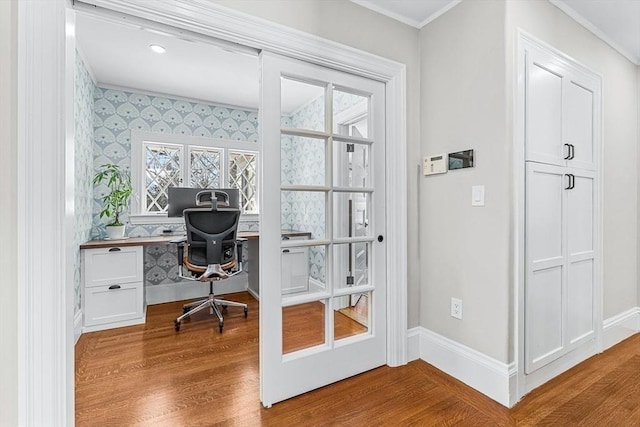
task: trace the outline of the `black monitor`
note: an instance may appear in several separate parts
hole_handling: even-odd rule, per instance
[[[228,194],[229,198],[229,207],[240,208],[239,197],[239,189],[208,189],[198,188],[176,187],[168,187],[168,204],[167,211],[168,217],[182,217],[184,209],[198,207],[196,204],[196,195],[200,192],[207,190],[216,191],[222,191]],[[206,201],[211,199],[205,196],[201,200]]]

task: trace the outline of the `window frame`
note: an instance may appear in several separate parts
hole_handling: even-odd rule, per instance
[[[240,141],[217,138],[131,130],[131,170],[133,193],[131,200],[129,221],[132,225],[182,223],[183,218],[169,218],[166,212],[160,212],[156,213],[143,211],[145,191],[145,181],[144,176],[146,165],[143,150],[145,143],[156,144],[182,145],[181,165],[183,185],[189,183],[190,163],[190,149],[214,149],[222,151],[220,170],[221,180],[223,188],[228,188],[229,182],[229,152],[246,152],[256,155],[256,201],[257,211],[242,212],[240,221],[253,221],[258,219],[260,206],[259,193],[260,161],[260,145],[256,142]]]

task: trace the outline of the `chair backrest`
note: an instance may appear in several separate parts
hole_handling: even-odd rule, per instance
[[[240,210],[235,208],[220,207],[215,203],[209,208],[195,208],[185,209],[183,213],[186,229],[188,247],[186,257],[190,264],[197,266],[204,267],[210,264],[218,264],[222,266],[236,261],[236,237],[240,214]]]

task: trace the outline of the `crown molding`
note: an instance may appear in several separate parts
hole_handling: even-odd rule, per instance
[[[555,6],[575,21],[588,30],[634,64],[640,67],[640,57],[633,54],[613,40],[595,25],[581,14],[569,6],[562,0],[549,0],[550,3]]]

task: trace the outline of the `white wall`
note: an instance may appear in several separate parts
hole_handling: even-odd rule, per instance
[[[506,136],[505,53],[504,31],[505,7],[502,0],[486,0],[481,2],[464,1],[420,30],[421,56],[421,126],[422,132],[421,155],[431,155],[470,149],[475,149],[476,164],[473,168],[420,178],[421,302],[420,308],[421,326],[504,362],[508,361],[509,307],[510,283],[509,272],[510,234],[510,153]],[[486,190],[486,206],[471,207],[471,185],[484,185]],[[450,316],[450,297],[463,299],[463,320],[458,320]]]
[[[638,305],[638,277],[637,273],[638,253],[638,119],[638,90],[637,67],[624,57],[550,3],[532,0],[522,0],[517,2],[507,1],[507,22],[508,56],[516,58],[517,27],[553,46],[601,75],[603,82],[603,160],[602,164],[603,188],[602,200],[603,206],[603,302],[604,320]],[[513,89],[513,62],[509,62],[509,88]],[[511,105],[508,112],[514,112]]]
[[[18,366],[17,347],[18,326],[16,322],[18,303],[17,297],[16,250],[18,241],[15,224],[17,224],[17,102],[17,0],[0,1],[0,73],[0,138],[3,153],[0,157],[0,201],[0,224],[4,225],[0,230],[1,251],[0,256],[0,270],[2,274],[0,286],[0,356],[0,426],[13,426],[18,424],[18,381],[17,374]]]
[[[419,324],[420,269],[418,256],[417,221],[417,165],[419,160],[420,118],[420,72],[418,29],[414,28],[366,9],[347,0],[274,0],[270,1],[254,0],[216,0],[216,3],[268,20],[372,53],[406,64],[407,68],[407,117],[408,223],[409,234],[407,245],[409,257],[408,262],[408,299],[409,303],[408,326],[413,327]],[[393,149],[393,141],[389,141],[388,149]]]

